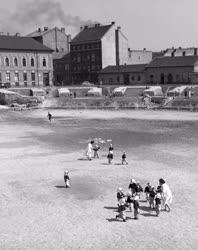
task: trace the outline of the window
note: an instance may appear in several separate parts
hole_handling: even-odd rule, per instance
[[[9,64],[9,58],[7,56],[5,59],[5,65],[8,66],[9,66],[10,62]]]
[[[141,76],[139,74],[137,80],[140,81],[141,81]]]
[[[95,55],[96,54],[92,53],[91,58],[92,62],[95,61]]]
[[[2,75],[0,71],[0,83],[2,83]]]
[[[23,76],[24,86],[27,86],[27,72],[23,72]]]
[[[178,73],[176,76],[176,81],[179,82],[180,78]]]
[[[10,78],[11,80],[10,76],[10,72],[6,72],[6,82],[9,83],[10,83]]]
[[[18,61],[16,57],[14,59],[14,66],[17,67],[18,65]]]
[[[154,75],[150,75],[150,82],[153,83],[154,79]]]
[[[14,82],[17,83],[19,82],[19,73],[17,72],[15,72],[14,77]]]
[[[135,77],[133,75],[131,78],[132,81],[135,81]]]
[[[26,60],[23,56],[22,63],[23,67],[26,67]]]
[[[117,77],[117,81],[119,84],[120,80],[120,77],[118,75]]]
[[[43,67],[46,67],[46,60],[47,59],[43,58]]]
[[[34,58],[31,58],[31,67],[34,67]]]
[[[36,78],[35,76],[35,72],[31,72],[31,77],[32,85],[35,86],[35,82]]]
[[[93,65],[91,66],[92,70],[95,70],[95,65]]]
[[[182,54],[184,56],[186,56],[186,52],[184,50]]]
[[[111,78],[109,78],[109,83],[113,83],[113,79]]]
[[[77,62],[80,63],[81,59],[79,54],[77,57]]]

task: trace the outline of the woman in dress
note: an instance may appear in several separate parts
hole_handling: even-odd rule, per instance
[[[88,143],[86,155],[88,160],[91,160],[92,156],[92,152],[94,141],[93,140]]]
[[[164,179],[160,178],[162,179],[159,179],[159,184],[161,187],[162,195],[163,205],[165,206],[165,210],[169,212],[170,212],[170,205],[172,202],[172,193],[169,187],[166,183]]]

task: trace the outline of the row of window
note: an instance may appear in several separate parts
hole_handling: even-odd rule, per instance
[[[10,60],[8,57],[5,57],[4,60],[4,65],[8,67],[11,65]],[[14,57],[13,61],[13,65],[16,67],[20,66],[19,65],[19,61],[17,57]],[[22,59],[22,63],[21,61],[23,67],[26,67],[27,65],[27,60],[24,56]],[[47,67],[47,61],[45,57],[43,57],[42,60],[42,65],[43,67]],[[35,60],[36,59],[32,58],[31,57],[30,62],[31,67],[34,67],[35,65]]]
[[[94,62],[95,61],[100,60],[102,59],[94,54],[96,53],[90,53],[92,54],[81,55],[73,56],[72,61],[75,62],[81,63],[79,62],[83,61],[82,62],[90,61]]]
[[[101,48],[101,44],[99,43],[95,43],[91,44],[87,44],[77,45],[72,45],[71,47],[71,51],[81,50],[88,49],[97,49]]]
[[[86,65],[80,66],[82,65],[75,66],[73,67],[73,71],[82,71],[80,70],[85,71],[91,71],[100,70],[101,68],[101,66],[100,65],[96,65],[92,64],[94,65],[89,66],[91,65]]]
[[[16,86],[19,86],[19,81],[21,80],[23,81],[25,86],[27,86],[28,76],[27,72],[23,72],[22,77],[24,78],[20,79],[19,74],[19,72],[14,72],[14,81]],[[6,83],[10,83],[11,81],[11,72],[8,72],[8,70],[5,74],[5,79]],[[31,74],[31,78],[32,84],[34,84],[36,80],[36,76],[35,72],[32,71]],[[0,83],[2,83],[2,74],[0,71]]]

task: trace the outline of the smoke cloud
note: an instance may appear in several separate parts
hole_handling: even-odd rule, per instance
[[[66,32],[68,27],[72,30],[79,31],[80,26],[97,23],[90,20],[83,20],[78,16],[73,16],[65,13],[63,8],[60,2],[52,0],[31,0],[29,1],[24,1],[19,4],[14,12],[10,12],[4,9],[4,10],[0,9],[0,31],[8,32],[13,33],[19,32],[25,35],[26,34],[31,32],[35,29],[39,27],[50,26],[48,27],[61,26],[66,27]]]

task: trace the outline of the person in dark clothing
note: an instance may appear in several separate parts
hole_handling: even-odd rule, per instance
[[[146,200],[149,201],[149,197],[151,189],[151,187],[150,183],[147,183],[147,185],[144,190],[144,191],[146,195]]]
[[[131,191],[132,195],[136,193],[137,189],[137,185],[135,180],[133,179],[131,179],[131,181],[128,187]]]
[[[51,124],[52,115],[49,111],[48,114],[49,115],[47,115],[50,122]]]
[[[132,213],[132,206],[134,199],[131,193],[131,192],[130,190],[127,194],[126,203],[129,208],[129,209]]]
[[[70,172],[66,171],[65,170],[64,175],[65,187],[68,188],[70,188],[70,180],[69,173]]]
[[[161,208],[161,201],[162,199],[160,191],[157,191],[157,193],[155,197],[155,203],[156,215],[159,216]]]
[[[99,158],[98,152],[100,148],[100,147],[97,143],[93,148],[94,154],[94,158]]]
[[[139,196],[140,199],[140,196],[143,191],[142,185],[141,187],[139,180],[138,182],[137,180],[136,185],[136,191]]]
[[[110,163],[111,165],[111,163],[113,159],[113,151],[114,149],[112,144],[110,144],[109,151],[108,155],[107,156],[109,165]]]
[[[120,218],[124,221],[122,222],[126,222],[126,217],[125,213],[126,207],[125,199],[123,197],[120,201],[120,203],[118,207],[118,213],[120,214],[116,215],[116,219],[119,218]]]
[[[139,209],[139,196],[137,195],[135,195],[133,203],[134,213],[134,219],[138,220],[136,219],[138,219]]]
[[[118,187],[117,193],[117,197],[118,203],[119,203],[121,199],[125,197],[125,196],[121,187],[119,189]],[[119,205],[118,204],[118,206],[119,206]]]
[[[128,165],[128,163],[126,159],[127,157],[126,158],[126,153],[124,152],[122,156],[122,166],[125,162],[126,165]]]
[[[155,189],[156,188],[152,187],[150,192],[149,199],[150,208],[153,208],[154,210],[154,199],[156,194]]]

